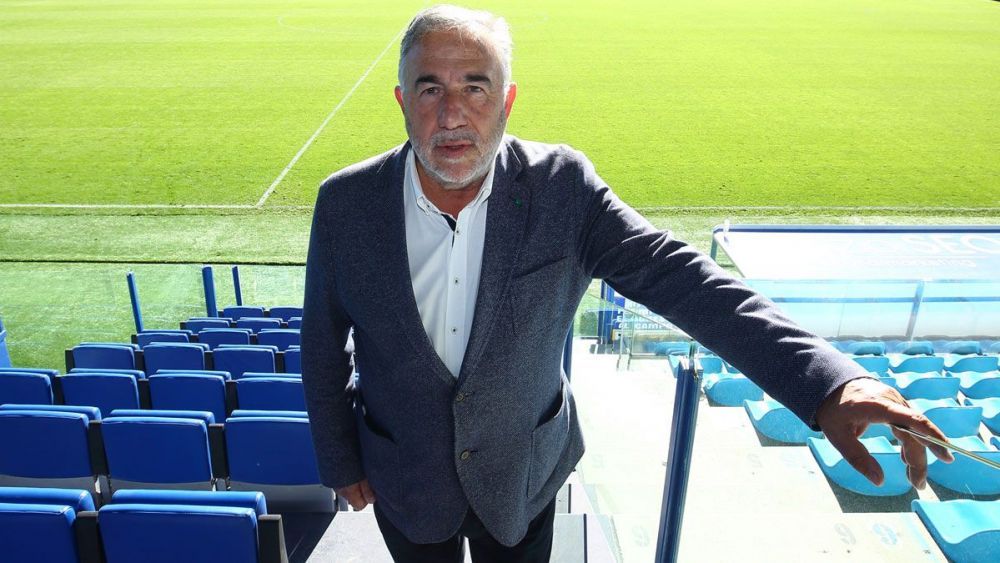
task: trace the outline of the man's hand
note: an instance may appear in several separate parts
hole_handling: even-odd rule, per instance
[[[375,496],[367,480],[367,478],[357,483],[336,490],[337,495],[346,499],[351,506],[357,511],[364,509],[369,504],[374,504],[376,500]]]
[[[815,416],[817,423],[833,446],[837,448],[850,464],[878,487],[883,481],[884,477],[881,467],[858,440],[872,422],[899,425],[945,441],[946,437],[926,416],[911,409],[898,391],[874,379],[860,378],[848,382],[837,389],[822,403]],[[926,486],[927,464],[925,445],[913,436],[899,430],[891,429],[901,445],[901,456],[907,467],[907,477],[912,484],[921,490]],[[926,444],[938,459],[950,463],[954,459],[948,450],[933,444]]]

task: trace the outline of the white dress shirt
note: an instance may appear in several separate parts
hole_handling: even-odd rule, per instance
[[[403,195],[407,251],[413,291],[423,326],[434,348],[453,376],[458,377],[470,334],[478,291],[485,236],[488,199],[492,189],[495,163],[490,169],[477,196],[454,219],[455,226],[453,231],[444,215],[424,194],[417,171],[414,151],[410,150],[406,160]]]

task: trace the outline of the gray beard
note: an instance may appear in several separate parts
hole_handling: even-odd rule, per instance
[[[433,179],[445,190],[457,190],[465,188],[475,179],[485,177],[492,165],[505,132],[506,118],[501,107],[498,125],[494,133],[489,139],[482,140],[477,137],[461,134],[451,137],[445,136],[445,138],[470,140],[485,149],[471,171],[461,176],[455,176],[433,165],[431,158],[431,152],[437,135],[434,136],[428,146],[415,139],[409,118],[404,118],[406,129],[416,156],[419,160],[425,171]]]

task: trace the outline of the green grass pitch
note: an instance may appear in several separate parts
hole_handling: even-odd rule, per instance
[[[778,206],[997,207],[1000,203],[997,157],[1000,147],[1000,16],[996,3],[982,0],[787,1],[691,0],[584,3],[561,0],[476,3],[507,15],[515,35],[515,78],[521,86],[510,129],[523,137],[571,144],[587,152],[607,181],[631,204],[644,208],[684,206]],[[338,103],[341,107],[273,193],[268,205],[311,205],[318,182],[335,169],[395,145],[405,137],[393,97],[398,33],[422,2],[218,1],[64,1],[0,2],[0,203],[254,205]]]
[[[175,327],[177,320],[203,311],[198,264],[255,263],[243,272],[245,300],[266,305],[298,302],[310,217],[317,186],[330,172],[400,143],[406,137],[393,96],[399,33],[423,1],[299,0],[162,0],[0,0],[0,305],[15,364],[62,368],[62,349],[84,340],[125,340],[132,328],[123,275],[129,267],[137,271],[148,327]],[[470,3],[505,15],[515,35],[514,76],[520,87],[509,131],[525,138],[570,144],[586,152],[615,191],[654,220],[707,251],[709,227],[726,219],[747,222],[896,223],[996,223],[1000,193],[1000,4],[987,0],[758,0],[634,0],[622,2],[516,1]],[[217,269],[220,306],[232,302],[226,270]],[[274,189],[261,207],[254,207],[273,184]]]

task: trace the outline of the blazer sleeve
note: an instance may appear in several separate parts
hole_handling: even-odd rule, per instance
[[[335,186],[329,180],[321,187],[315,208],[307,258],[303,319],[301,329],[302,375],[312,436],[322,483],[329,488],[340,488],[360,481],[365,478],[361,463],[359,442],[352,404],[352,394],[349,388],[352,372],[349,354],[345,351],[351,324],[339,298],[336,287],[335,232],[337,207],[334,203]]]
[[[585,199],[583,228],[579,236],[580,261],[583,267],[592,277],[604,279],[619,293],[664,317],[737,368],[815,429],[815,413],[824,399],[848,380],[870,376],[864,369],[823,340],[798,326],[781,312],[774,303],[729,274],[708,257],[687,244],[654,227],[644,218],[621,201],[598,175],[589,161],[581,155],[582,163],[578,181]]]

